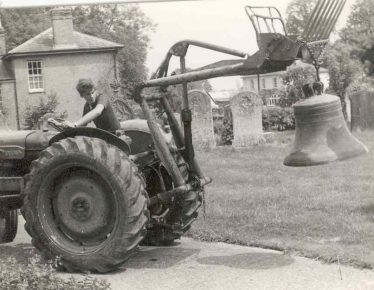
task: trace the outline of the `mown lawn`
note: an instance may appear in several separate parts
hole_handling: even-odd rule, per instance
[[[289,132],[277,137],[274,143],[236,151],[230,147],[220,147],[210,152],[197,152],[197,157],[206,175],[213,178],[213,183],[206,187],[206,218],[202,213],[190,232],[193,237],[205,240],[213,240],[278,249],[304,256],[322,259],[323,261],[345,263],[367,268],[374,268],[374,130],[355,134],[371,150],[369,154],[350,160],[312,167],[293,168],[282,165],[283,159],[288,153],[293,134]]]

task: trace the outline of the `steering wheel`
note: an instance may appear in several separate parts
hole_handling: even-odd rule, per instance
[[[50,125],[55,129],[60,132],[61,132],[70,128],[72,128],[66,124],[64,119],[56,118],[50,118],[47,120],[49,125]]]

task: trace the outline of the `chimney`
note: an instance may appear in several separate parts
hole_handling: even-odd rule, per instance
[[[74,47],[73,26],[71,8],[54,8],[51,13],[52,17],[53,38],[54,42],[54,48],[56,49]]]
[[[0,57],[6,54],[6,34],[5,30],[2,25],[1,20],[0,18]]]

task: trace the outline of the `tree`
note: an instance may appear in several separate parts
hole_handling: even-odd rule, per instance
[[[328,48],[325,54],[325,62],[327,63],[329,72],[329,91],[334,94],[340,97],[342,103],[343,113],[346,118],[347,116],[345,98],[347,88],[352,84],[358,81],[363,79],[365,75],[363,67],[359,60],[352,55],[352,46],[340,40],[334,43],[334,45]]]
[[[365,66],[365,71],[367,75],[374,76],[374,20],[373,16],[374,12],[374,1],[370,0],[358,0],[352,7],[352,11],[348,18],[346,27],[341,30],[340,35],[342,41],[351,46],[351,56],[357,56]]]
[[[77,6],[72,8],[74,25],[75,29],[84,33],[126,45],[118,54],[119,72],[120,81],[128,95],[134,84],[145,79],[147,72],[145,63],[149,41],[148,35],[153,31],[154,26],[145,14],[135,5],[102,5],[98,6]],[[9,50],[23,43],[51,26],[50,8],[32,8],[28,9],[9,9],[1,11],[1,20],[7,35],[7,49]]]
[[[29,39],[35,36],[46,29],[51,26],[51,22],[49,13],[50,9],[38,8],[29,9],[4,9],[0,12],[2,24],[6,32],[6,42],[8,51],[23,43]]]
[[[293,0],[287,5],[286,16],[286,21],[287,19],[286,26],[287,30],[290,35],[301,36],[305,29],[306,24],[307,24],[311,14],[318,0]]]
[[[149,41],[149,33],[153,32],[154,26],[148,17],[142,12],[138,6],[134,5],[105,5],[101,6],[78,6],[73,9],[74,26],[78,31],[115,42],[124,44],[126,46],[118,53],[119,75],[121,86],[129,97],[135,84],[145,79],[147,74],[145,63]]]
[[[182,85],[173,85],[168,87],[167,96],[167,98],[171,105],[174,112],[176,112],[180,113],[181,107],[182,105],[183,87]],[[199,81],[191,82],[187,83],[187,91],[196,90],[203,90],[207,92],[208,92],[212,91],[212,87],[209,81],[210,80],[201,80],[203,81]],[[177,69],[170,74],[172,75],[179,74],[181,69]],[[188,72],[191,69],[187,69]]]
[[[286,87],[286,95],[288,100],[286,103],[289,105],[294,103],[301,99],[305,98],[302,89],[303,85],[316,81],[316,71],[314,66],[308,64],[300,63],[296,63],[288,67],[286,71],[282,76],[283,83]],[[285,100],[281,100],[284,102],[285,104]]]

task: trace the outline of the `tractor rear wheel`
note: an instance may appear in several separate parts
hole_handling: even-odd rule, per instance
[[[18,227],[18,211],[17,209],[13,209],[3,208],[0,207],[0,243],[9,243],[13,241],[16,235]]]
[[[128,259],[134,252],[145,235],[149,216],[148,207],[148,201],[144,187],[144,182],[137,169],[124,152],[100,139],[79,136],[74,138],[67,138],[53,144],[42,152],[37,160],[32,162],[30,173],[26,178],[24,206],[22,211],[26,220],[25,227],[32,237],[32,243],[41,253],[44,258],[54,261],[58,266],[71,272],[89,271],[102,273],[114,270]]]
[[[193,222],[197,219],[200,208],[202,204],[203,191],[191,191],[179,196],[168,205],[159,205],[150,209],[151,213],[151,222],[147,230],[146,238],[142,241],[142,245],[153,246],[167,246],[172,244],[176,239],[180,239],[183,234],[190,229]],[[160,192],[160,186],[157,185],[159,176],[152,176],[152,174],[148,174],[146,180],[148,193],[151,197]],[[174,157],[185,181],[188,182],[192,180],[186,163],[181,155],[178,152]],[[161,175],[167,191],[173,188],[171,177],[166,171],[161,169]],[[163,215],[161,214],[165,213],[160,224],[157,220],[157,214]]]

